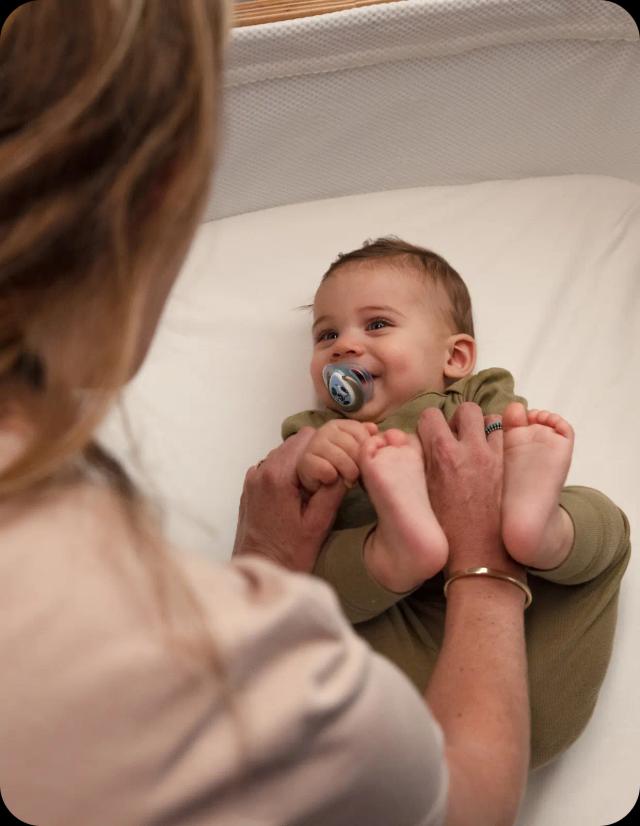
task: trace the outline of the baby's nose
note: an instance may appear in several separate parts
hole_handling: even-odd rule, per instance
[[[334,347],[332,353],[332,357],[336,359],[342,358],[347,355],[362,355],[364,350],[362,345],[356,336],[350,335],[343,335],[334,341]]]

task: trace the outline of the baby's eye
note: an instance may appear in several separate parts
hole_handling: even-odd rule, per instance
[[[379,330],[385,327],[390,326],[390,322],[387,320],[382,318],[374,319],[367,324],[367,329],[374,330]]]
[[[324,330],[319,332],[316,336],[316,341],[319,342],[324,341],[331,340],[337,337],[337,332],[334,330],[328,329],[330,330]]]

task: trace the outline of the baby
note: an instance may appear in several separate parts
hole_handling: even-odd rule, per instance
[[[448,542],[429,504],[422,449],[415,433],[422,410],[438,406],[449,420],[463,401],[477,402],[485,414],[501,414],[504,431],[504,482],[502,502],[502,538],[510,555],[529,570],[533,602],[526,615],[532,722],[532,767],[546,763],[572,743],[589,720],[610,657],[619,585],[629,555],[628,526],[623,513],[604,495],[587,487],[563,487],[571,460],[574,436],[571,426],[557,414],[525,408],[524,399],[515,395],[512,375],[497,367],[475,373],[476,351],[470,297],[462,278],[440,255],[395,238],[381,238],[338,258],[325,274],[315,296],[311,377],[324,409],[299,413],[283,422],[284,439],[308,424],[318,429],[296,467],[301,486],[310,493],[341,478],[349,488],[314,572],[334,586],[347,616],[372,647],[390,658],[423,690],[431,673],[442,637],[444,612],[442,569],[447,560]],[[323,379],[324,366],[346,362],[367,371],[373,378],[373,395],[357,410],[347,413],[331,398]]]

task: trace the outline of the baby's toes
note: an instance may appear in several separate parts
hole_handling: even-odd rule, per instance
[[[518,402],[512,402],[503,410],[502,419],[503,428],[506,430],[513,428],[527,425],[528,421],[524,405]]]
[[[574,438],[574,431],[571,425],[563,418],[558,414],[554,414],[554,421],[552,425],[557,432],[566,438],[573,442]]]
[[[421,462],[424,463],[425,459],[424,453],[424,449],[421,441],[417,434],[405,434],[406,438],[406,443],[408,447],[412,449],[414,453],[418,456]]]
[[[372,461],[377,454],[379,450],[387,444],[386,437],[384,434],[377,434],[366,439],[362,444],[360,448],[358,460],[359,464],[365,464]]]
[[[559,414],[546,410],[539,410],[536,409],[528,411],[529,424],[539,424],[553,429],[559,434],[572,441],[574,437],[574,431],[570,424]]]
[[[386,445],[393,447],[401,447],[407,445],[409,442],[409,435],[403,431],[393,428],[385,432],[386,440]]]

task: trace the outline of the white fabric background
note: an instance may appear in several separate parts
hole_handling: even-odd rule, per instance
[[[626,511],[635,537],[640,513],[636,494],[640,448],[637,420],[640,393],[640,43],[634,21],[618,5],[602,0],[411,0],[297,21],[238,30],[234,35],[227,85],[225,143],[208,216],[234,216],[203,224],[174,292],[149,359],[125,396],[143,472],[141,483],[164,500],[168,530],[175,542],[219,559],[229,557],[244,471],[278,442],[280,421],[291,412],[315,404],[306,369],[311,350],[307,313],[295,308],[311,301],[318,279],[335,255],[379,234],[393,233],[431,247],[451,260],[468,282],[474,303],[480,356],[478,368],[501,364],[515,373],[517,390],[533,405],[558,410],[575,426],[577,441],[569,482],[599,487]],[[615,654],[593,719],[579,741],[558,762],[532,775],[518,826],[603,826],[620,820],[636,801],[640,719],[636,633],[640,618],[640,571],[634,557],[623,584]],[[107,440],[131,466],[133,459],[116,416],[104,428]]]

